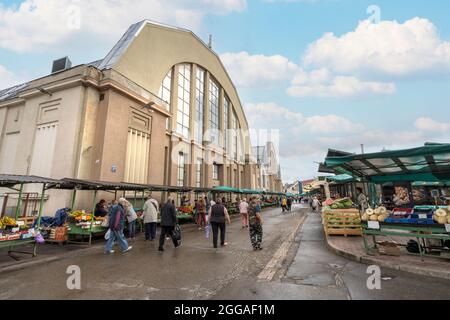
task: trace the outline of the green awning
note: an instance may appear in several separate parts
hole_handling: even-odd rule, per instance
[[[335,157],[327,157],[325,161],[326,166],[334,168],[337,172],[350,173],[354,176],[366,179],[376,183],[380,183],[398,181],[407,181],[411,182],[418,181],[436,182],[444,180],[450,180],[450,144],[433,144],[429,143],[422,147],[410,149],[364,154]]]
[[[241,190],[243,194],[261,194],[264,192],[260,190],[248,189],[243,189]]]
[[[231,193],[242,193],[242,190],[238,188],[236,188],[225,186],[217,186],[212,189],[212,192],[216,192]]]
[[[413,188],[414,187],[426,186],[431,187],[450,186],[450,181],[439,181],[435,182],[425,181],[416,181],[412,183]]]
[[[339,175],[327,177],[327,180],[332,182],[341,183],[351,182],[356,180],[354,177],[348,174],[343,174]]]

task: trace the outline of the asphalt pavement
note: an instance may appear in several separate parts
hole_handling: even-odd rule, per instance
[[[170,241],[166,242],[165,251],[160,253],[156,242],[145,242],[141,235],[133,244],[133,250],[124,254],[117,252],[108,256],[103,253],[103,248],[99,247],[85,254],[70,256],[64,259],[33,267],[1,274],[0,279],[0,299],[185,299],[189,300],[204,299],[280,299],[421,299],[450,299],[450,281],[424,277],[381,269],[382,273],[381,290],[368,290],[367,285],[367,266],[350,261],[327,250],[321,227],[320,216],[298,205],[294,205],[292,212],[282,214],[279,208],[264,211],[264,251],[252,251],[247,229],[242,229],[238,219],[227,227],[228,247],[216,249],[212,248],[212,239],[206,239],[204,232],[186,228],[183,234],[183,246],[175,249]],[[81,272],[81,289],[68,290],[67,281],[69,276],[66,272],[69,266],[78,266]]]

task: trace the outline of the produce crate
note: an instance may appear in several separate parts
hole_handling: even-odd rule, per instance
[[[342,235],[347,236],[349,235],[362,236],[362,228],[360,214],[358,209],[337,209],[333,210],[324,212],[324,230],[327,235]]]

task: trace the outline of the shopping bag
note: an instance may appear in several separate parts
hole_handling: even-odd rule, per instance
[[[104,218],[106,219],[101,223],[101,225],[103,228],[107,228],[109,225],[109,217]]]
[[[45,240],[43,236],[39,233],[35,236],[35,240],[38,244],[42,244],[45,243]]]
[[[175,227],[175,228],[173,232],[173,236],[174,238],[178,243],[179,246],[181,243],[181,229],[179,225],[177,224]]]
[[[104,235],[105,240],[109,240],[109,239],[111,235],[111,229],[108,229],[108,230],[105,235],[105,237]]]
[[[209,239],[210,233],[210,229],[211,227],[209,223],[208,224],[205,228],[205,236],[208,240]]]

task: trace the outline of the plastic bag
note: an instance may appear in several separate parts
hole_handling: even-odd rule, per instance
[[[205,237],[208,239],[210,235],[210,225],[208,222],[208,224],[205,228]]]
[[[108,230],[105,235],[105,237],[104,235],[105,240],[109,240],[109,239],[111,235],[111,229],[108,229]]]
[[[45,243],[45,239],[43,237],[39,232],[35,237],[35,241],[39,244],[41,244]]]

